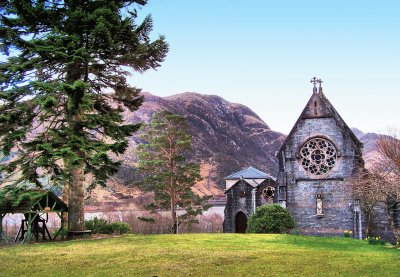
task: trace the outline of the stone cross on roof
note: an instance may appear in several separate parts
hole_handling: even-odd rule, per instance
[[[311,83],[314,85],[313,89],[313,93],[317,93],[317,84],[319,84],[319,92],[322,92],[322,85],[323,81],[320,79],[315,78],[317,77],[313,77],[310,82]]]
[[[316,77],[313,77],[310,82],[311,83],[314,85],[313,89],[313,93],[316,93],[317,91],[317,89],[316,84],[320,82],[319,81]]]
[[[323,81],[320,79],[317,80],[317,81],[319,84],[319,93],[322,93],[322,85]]]

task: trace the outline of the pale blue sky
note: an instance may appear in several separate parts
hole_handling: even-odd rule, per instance
[[[321,0],[317,1],[261,0],[150,0],[146,7],[138,11],[141,18],[151,12],[154,22],[154,34],[164,34],[170,44],[170,51],[165,62],[159,70],[131,76],[130,83],[159,96],[165,96],[189,91],[218,95],[229,101],[243,104],[251,108],[273,129],[288,134],[311,94],[312,87],[309,81],[314,75],[324,80],[324,92],[348,124],[364,131],[385,132],[388,127],[399,127],[400,109],[400,31],[400,1]]]

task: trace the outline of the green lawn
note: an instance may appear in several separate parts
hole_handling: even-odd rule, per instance
[[[116,238],[47,243],[0,248],[0,276],[279,276],[286,275],[323,276],[332,275],[357,276],[361,275],[386,276],[395,276],[400,274],[400,251],[389,247],[368,245],[366,241],[359,241],[351,239],[309,237],[289,235],[222,234],[182,234],[178,235],[127,235]]]

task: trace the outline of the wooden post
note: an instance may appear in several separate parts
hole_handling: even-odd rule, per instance
[[[61,239],[64,240],[65,229],[64,226],[65,225],[63,212],[61,210],[61,213],[57,212],[56,212],[59,217],[60,217],[61,221],[61,225],[60,227],[54,236],[53,239],[54,241],[57,238],[60,233],[61,233]]]
[[[31,240],[32,230],[32,215],[33,214],[29,213],[28,218],[27,234],[27,241],[29,244]],[[24,242],[23,240],[22,244]]]
[[[6,215],[4,214],[0,214],[0,236],[1,236],[0,240],[3,241],[3,240],[7,243],[8,243],[8,239],[3,230],[3,226],[2,223],[3,217]]]
[[[61,217],[60,215],[61,221],[61,239],[64,240],[65,231],[64,226],[65,228],[64,224],[65,226],[64,218],[64,214],[62,210],[61,212]]]

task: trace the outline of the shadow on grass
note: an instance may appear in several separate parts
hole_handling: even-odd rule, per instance
[[[310,248],[322,250],[322,249],[343,251],[350,252],[358,252],[363,251],[367,252],[374,251],[389,251],[393,250],[388,243],[386,246],[378,245],[369,245],[367,241],[348,238],[321,237],[310,236],[295,235],[277,235],[278,237],[274,240],[268,239],[259,241],[269,244],[273,243],[280,244],[290,245],[292,246],[310,249]]]

